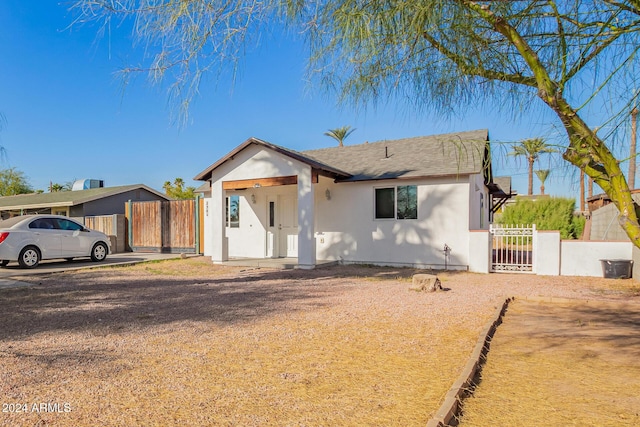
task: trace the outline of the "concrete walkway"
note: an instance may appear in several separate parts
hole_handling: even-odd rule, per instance
[[[0,289],[30,286],[35,285],[26,281],[29,277],[48,274],[59,273],[67,271],[96,268],[108,266],[127,265],[151,261],[180,258],[181,254],[129,252],[131,253],[120,253],[109,255],[105,261],[101,262],[93,262],[87,258],[79,258],[71,261],[61,260],[44,260],[36,268],[30,269],[21,269],[17,263],[12,263],[7,266],[0,269]],[[187,257],[195,257],[200,255],[192,254],[188,254]]]
[[[223,262],[222,265],[246,267],[264,268],[283,269],[293,269],[298,268],[298,258],[232,258],[227,261]],[[329,266],[338,264],[338,261],[322,261],[318,260],[316,263],[316,268]]]

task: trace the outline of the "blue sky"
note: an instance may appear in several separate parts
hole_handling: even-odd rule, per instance
[[[296,150],[316,149],[335,145],[334,141],[323,134],[329,129],[349,125],[357,129],[345,142],[351,144],[399,138],[487,128],[495,145],[553,133],[558,123],[544,112],[515,121],[488,108],[450,119],[413,115],[391,105],[358,113],[348,107],[338,108],[335,101],[305,81],[305,54],[300,44],[287,39],[275,40],[248,53],[244,60],[236,83],[232,86],[227,79],[208,79],[191,109],[188,123],[184,127],[175,125],[165,88],[151,85],[142,74],[123,90],[117,71],[123,66],[140,63],[141,51],[133,49],[130,34],[124,29],[114,29],[110,37],[98,37],[96,25],[70,26],[74,15],[67,10],[68,4],[54,0],[3,0],[0,4],[0,112],[6,117],[0,135],[0,143],[6,150],[2,168],[13,167],[24,172],[33,188],[48,191],[49,181],[62,184],[78,179],[91,178],[104,180],[107,186],[143,183],[160,191],[165,181],[180,177],[189,185],[198,186],[191,178],[251,136]],[[578,172],[564,163],[556,161],[546,186],[548,194],[576,197]],[[495,175],[512,175],[514,188],[521,194],[527,191],[526,163],[499,155],[494,164]],[[549,168],[548,160],[544,160],[537,168]],[[504,154],[509,148],[493,149]],[[536,178],[533,185],[537,192],[539,184]]]

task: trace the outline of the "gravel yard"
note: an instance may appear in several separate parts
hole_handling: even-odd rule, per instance
[[[634,282],[587,278],[539,277],[528,275],[479,275],[467,273],[439,273],[445,291],[431,294],[408,291],[413,270],[369,267],[333,267],[307,271],[283,271],[215,266],[198,258],[116,268],[109,268],[22,279],[38,283],[35,287],[0,290],[0,359],[2,410],[0,425],[45,425],[68,426],[99,425],[310,425],[425,425],[466,362],[480,332],[497,307],[508,296],[555,296],[573,298],[622,299],[636,288]]]

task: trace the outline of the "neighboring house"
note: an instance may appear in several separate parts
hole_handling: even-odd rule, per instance
[[[592,196],[587,199],[589,215],[585,229],[587,231],[585,240],[607,241],[630,241],[628,236],[618,221],[619,210],[607,195],[603,193]],[[640,189],[631,190],[631,195],[636,204],[640,204]]]
[[[203,198],[207,198],[211,197],[211,186],[209,182],[205,182],[194,191],[196,194]]]
[[[312,268],[320,261],[333,260],[345,262],[441,268],[445,265],[444,247],[450,247],[448,268],[465,269],[469,266],[470,230],[488,230],[492,209],[498,199],[509,197],[492,179],[487,130],[472,131],[297,152],[254,138],[249,139],[194,178],[211,183],[211,196],[205,199],[205,252],[216,264],[232,257],[261,258],[296,257],[299,268]]]
[[[120,214],[125,214],[125,205],[127,201],[145,201],[170,200],[167,196],[147,186],[140,184],[120,186],[92,188],[83,190],[28,194],[0,197],[0,214],[5,218],[18,215],[35,213],[58,214],[78,218],[89,216]]]

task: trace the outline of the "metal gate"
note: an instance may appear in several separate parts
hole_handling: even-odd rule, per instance
[[[490,230],[492,242],[492,249],[491,272],[512,272],[533,273],[533,265],[534,241],[533,236],[536,229],[535,224],[531,226],[497,225],[491,225]]]

